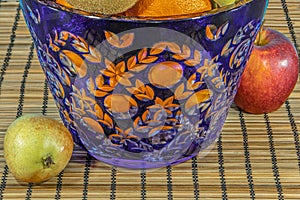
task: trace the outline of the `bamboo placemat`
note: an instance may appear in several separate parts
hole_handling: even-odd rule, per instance
[[[300,148],[298,127],[300,126],[300,80],[288,100],[278,111],[263,115],[250,115],[233,108],[231,108],[220,138],[206,157],[198,157],[176,166],[153,170],[141,171],[127,171],[113,168],[93,159],[76,146],[71,160],[67,167],[59,175],[40,185],[20,184],[13,178],[6,165],[3,155],[3,140],[6,129],[15,118],[27,113],[43,113],[60,121],[53,99],[50,94],[36,56],[29,33],[25,24],[18,2],[14,0],[0,0],[0,140],[0,199],[121,199],[177,199],[265,199],[300,199]],[[269,6],[267,10],[265,26],[276,29],[288,36],[299,50],[300,38],[300,0],[270,0]]]

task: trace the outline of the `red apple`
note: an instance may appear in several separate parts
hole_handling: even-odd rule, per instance
[[[245,70],[241,78],[241,81],[234,101],[236,105],[246,112],[256,114],[270,113],[280,108],[281,106],[287,99],[295,87],[297,81],[299,70],[299,61],[296,49],[290,40],[283,34],[275,30],[268,28],[262,28],[256,39],[251,55],[246,65]]]

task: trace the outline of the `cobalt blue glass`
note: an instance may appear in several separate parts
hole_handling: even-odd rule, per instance
[[[76,143],[97,159],[111,165],[128,168],[154,168],[178,164],[196,156],[215,142],[220,133],[235,95],[239,81],[259,30],[268,4],[268,0],[249,0],[219,9],[199,14],[173,17],[147,18],[112,16],[88,13],[79,10],[66,8],[49,1],[35,0],[20,0],[22,10],[34,43],[39,60],[64,125],[70,130]]]

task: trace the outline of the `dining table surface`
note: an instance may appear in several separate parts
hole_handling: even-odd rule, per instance
[[[300,140],[299,136],[300,126],[300,80],[289,97],[279,109],[273,112],[262,114],[250,114],[242,111],[233,104],[230,109],[220,136],[206,155],[201,154],[189,160],[178,165],[148,170],[128,170],[110,166],[91,157],[86,151],[75,145],[71,159],[63,171],[56,176],[42,183],[34,184],[17,181],[11,173],[5,161],[3,146],[4,139],[7,128],[15,119],[25,114],[34,113],[41,113],[54,119],[61,120],[38,60],[34,45],[23,17],[22,11],[18,0],[0,0],[0,178],[0,199],[11,199],[15,200],[24,199],[73,199],[88,199],[135,200],[139,199],[168,200],[214,199],[235,200],[255,199],[268,200],[300,199]],[[270,0],[266,12],[264,26],[277,30],[287,36],[296,48],[299,56],[300,34],[300,0]]]

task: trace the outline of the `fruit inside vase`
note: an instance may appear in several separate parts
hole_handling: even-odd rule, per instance
[[[67,8],[76,9],[91,13],[108,14],[115,14],[120,16],[135,17],[165,17],[185,15],[192,14],[200,14],[207,11],[216,10],[220,8],[237,4],[244,2],[246,0],[121,0],[123,1],[115,0],[51,0],[58,4],[63,6]]]

